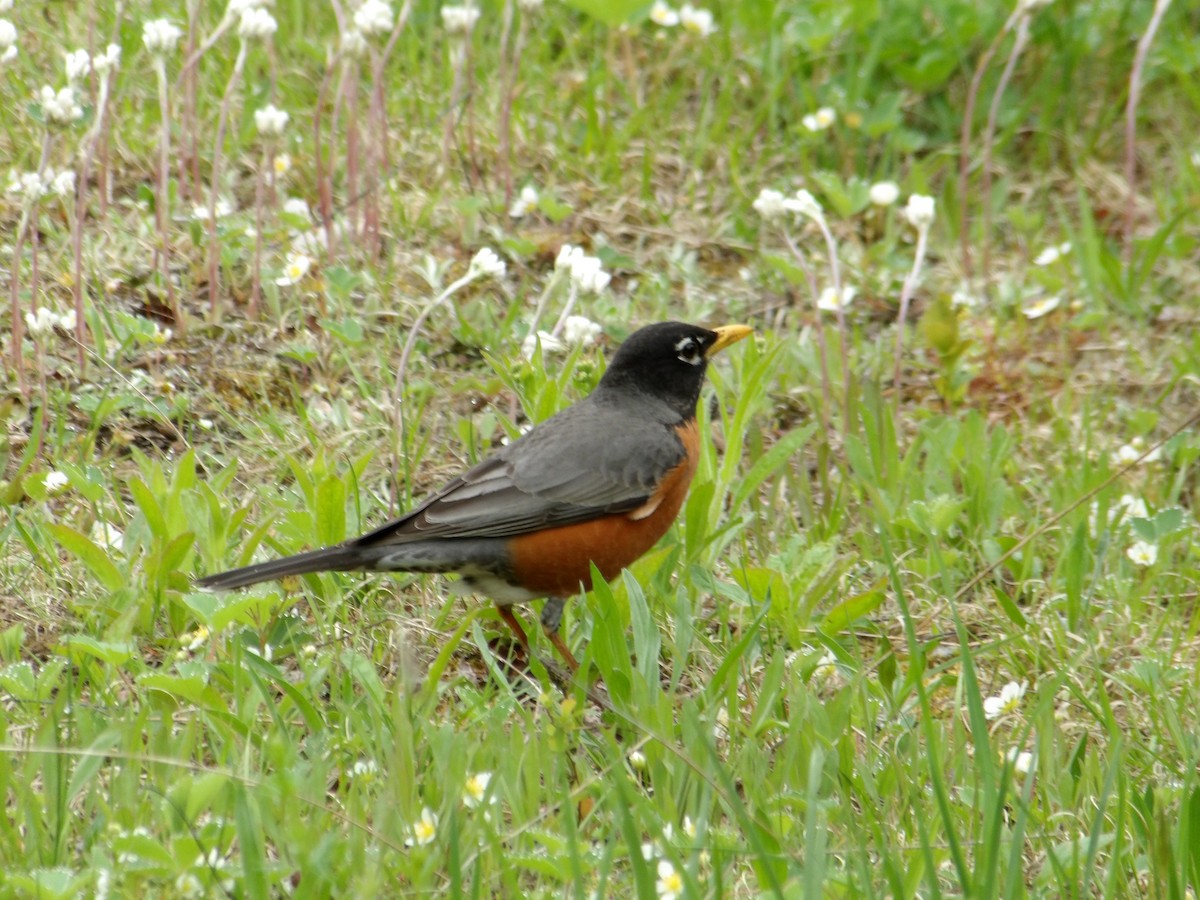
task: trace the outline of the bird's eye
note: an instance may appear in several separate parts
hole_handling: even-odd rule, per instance
[[[699,344],[694,338],[687,337],[680,340],[675,346],[678,358],[682,361],[691,365],[700,365],[704,360],[704,355]]]

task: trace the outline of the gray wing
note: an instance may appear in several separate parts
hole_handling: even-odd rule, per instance
[[[631,511],[646,503],[666,474],[683,460],[687,452],[673,425],[657,417],[629,417],[584,401],[557,415],[446,485],[441,491],[409,513],[354,541],[358,544],[397,543],[436,537],[513,537],[550,525],[581,522],[599,515]]]

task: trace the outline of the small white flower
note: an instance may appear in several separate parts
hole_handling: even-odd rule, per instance
[[[484,802],[491,779],[492,773],[486,771],[473,774],[466,781],[463,791],[463,803],[470,808],[477,808]],[[494,803],[499,799],[492,795],[489,802]]]
[[[371,759],[360,759],[355,761],[350,770],[349,774],[352,779],[359,780],[371,780],[378,772],[379,768],[377,763]]]
[[[90,537],[93,542],[103,548],[119,551],[123,548],[123,533],[117,528],[106,522],[96,521],[92,527]]]
[[[58,322],[58,316],[51,310],[45,307],[39,307],[34,313],[26,312],[24,318],[26,329],[34,339],[40,339],[50,334]]]
[[[276,32],[278,26],[276,20],[267,10],[257,7],[242,10],[238,27],[238,33],[240,37],[247,40],[261,38],[267,38]]]
[[[1034,760],[1034,756],[1031,752],[1021,751],[1017,746],[1009,749],[1006,755],[1006,760],[1014,769],[1019,775],[1027,775],[1033,767]]]
[[[45,195],[48,189],[48,183],[36,172],[28,172],[20,173],[12,172],[6,193],[22,196],[26,201],[35,202]]]
[[[836,111],[830,107],[822,107],[814,113],[806,115],[802,118],[802,124],[808,131],[813,132],[825,130],[832,126],[836,120]]]
[[[309,221],[310,213],[307,202],[302,199],[293,197],[286,199],[282,206],[282,211],[289,215],[299,217]]]
[[[606,287],[611,279],[611,275],[602,270],[602,261],[597,257],[581,255],[574,259],[571,268],[571,279],[578,289],[587,293],[598,293]]]
[[[900,193],[899,186],[893,182],[889,182],[885,181],[874,184],[870,187],[868,196],[871,203],[877,206],[885,207],[890,206],[898,200]]]
[[[572,315],[565,320],[562,334],[566,344],[588,346],[592,345],[602,329],[600,325],[584,316]]]
[[[303,280],[311,267],[312,259],[307,255],[300,253],[291,253],[288,257],[282,275],[275,279],[275,283],[280,286],[291,286]]]
[[[1047,296],[1026,304],[1022,308],[1022,313],[1026,318],[1031,320],[1043,317],[1059,307],[1061,303],[1061,296],[1057,295]]]
[[[234,207],[231,201],[222,198],[217,201],[215,208],[215,217],[219,219],[234,213]],[[199,221],[206,221],[209,217],[209,210],[207,204],[194,206],[192,210],[192,217]]]
[[[827,682],[838,674],[837,664],[837,659],[835,655],[827,651],[819,660],[813,672],[813,676],[817,681],[822,683]]]
[[[570,271],[575,259],[583,255],[582,249],[576,246],[569,244],[564,244],[560,249],[555,262],[555,271]]]
[[[436,837],[438,818],[428,807],[424,807],[419,818],[411,827],[411,835],[405,842],[406,846],[422,846],[430,844]]]
[[[993,720],[1005,715],[1015,713],[1019,708],[1026,690],[1025,683],[1008,682],[1001,690],[999,695],[987,697],[984,701],[984,711],[986,719]]]
[[[983,301],[982,297],[963,286],[957,289],[952,293],[951,300],[952,306],[956,308],[973,309],[981,305]]]
[[[47,177],[50,178],[50,190],[58,196],[66,198],[74,195],[75,187],[75,173],[73,170],[65,169],[55,173],[50,177],[51,173],[47,171]]]
[[[85,77],[91,69],[91,57],[86,49],[79,49],[74,51],[70,51],[65,54],[65,70],[68,81],[74,83]]]
[[[516,219],[522,218],[537,208],[539,200],[538,190],[533,185],[525,185],[522,189],[510,208],[509,217]]]
[[[352,28],[343,33],[342,38],[342,49],[344,53],[350,56],[360,56],[366,52],[368,45],[366,38],[363,32],[357,28]]]
[[[690,816],[685,815],[682,826],[683,833],[691,840],[695,840],[697,836],[697,828]]]
[[[353,18],[355,29],[364,37],[376,34],[387,34],[393,29],[393,12],[391,6],[382,0],[366,0],[355,12]],[[344,44],[349,42],[344,38]]]
[[[6,51],[10,49],[14,49],[18,39],[18,34],[17,30],[11,21],[7,19],[0,19],[0,50]]]
[[[74,309],[70,309],[65,313],[61,314],[58,318],[57,325],[62,330],[69,332],[75,329],[77,322],[76,313]]]
[[[443,24],[447,31],[453,34],[466,34],[470,32],[480,17],[479,9],[471,5],[446,5],[441,7],[440,11]]]
[[[230,18],[238,18],[246,11],[265,6],[268,0],[230,0],[227,9],[226,16]]]
[[[679,24],[680,18],[679,14],[667,3],[662,0],[656,0],[650,9],[649,16],[650,20],[656,24],[663,27],[672,27]]]
[[[644,754],[639,750],[633,750],[628,755],[628,762],[632,769],[639,772],[644,771],[647,767],[647,760]]]
[[[682,894],[684,886],[681,876],[676,871],[671,863],[666,860],[660,860],[657,865],[658,879],[656,885],[657,894],[660,900],[677,900]]]
[[[529,12],[540,10],[543,6],[544,0],[518,0],[518,6],[523,10]]]
[[[1041,251],[1034,261],[1034,264],[1038,266],[1049,266],[1056,262],[1062,257],[1070,252],[1071,248],[1071,242],[1065,242],[1059,245],[1048,247]]]
[[[904,214],[908,221],[919,230],[928,229],[935,219],[935,199],[931,196],[913,194],[909,198]]]
[[[1156,545],[1152,543],[1139,540],[1132,544],[1126,551],[1126,556],[1136,565],[1140,567],[1147,567],[1152,565],[1157,561],[1158,553],[1158,549]]]
[[[143,41],[146,48],[152,54],[164,55],[175,50],[182,33],[181,29],[165,18],[147,21],[143,27]]]
[[[763,188],[752,205],[753,209],[760,214],[763,218],[770,219],[782,216],[786,211],[784,196],[780,191]]]
[[[175,881],[174,888],[177,895],[185,898],[200,897],[203,891],[203,886],[198,877],[190,871],[179,874]]]
[[[47,85],[42,87],[37,98],[41,105],[43,117],[48,125],[58,124],[65,125],[78,121],[83,115],[83,109],[76,100],[74,88],[69,86],[56,92],[53,87]]]
[[[9,63],[16,59],[19,53],[19,48],[14,44],[12,44],[0,51],[0,65]]]
[[[1017,12],[1031,13],[1041,7],[1049,5],[1054,0],[1017,0]]]
[[[678,15],[681,26],[686,30],[701,37],[707,37],[716,31],[713,15],[710,10],[694,7],[690,4],[685,3],[680,9]]]
[[[109,43],[104,52],[94,57],[91,62],[93,71],[100,75],[104,75],[116,69],[119,65],[121,54],[121,47],[114,43]]]
[[[272,160],[272,166],[274,173],[278,176],[286,175],[292,169],[292,160],[289,154],[283,153],[274,156]]]
[[[1118,514],[1125,518],[1149,518],[1149,512],[1146,504],[1143,499],[1130,494],[1124,494],[1119,499],[1116,505],[1109,513],[1110,523]]]
[[[475,276],[500,278],[505,274],[506,264],[492,249],[485,247],[478,251],[471,260],[468,274]]]
[[[269,104],[255,111],[254,116],[256,127],[261,134],[268,135],[278,135],[282,133],[288,122],[290,117],[289,113],[271,104]]]
[[[61,490],[67,486],[69,482],[68,476],[57,469],[46,474],[43,483],[46,490],[50,493],[54,493]]]
[[[834,312],[846,309],[855,297],[857,292],[853,286],[845,285],[842,289],[839,299],[836,289],[831,286],[822,290],[817,302],[817,308],[823,311]]]
[[[522,355],[528,360],[532,360],[539,345],[541,346],[543,356],[552,353],[561,352],[567,349],[567,344],[547,331],[539,331],[535,334],[527,335],[522,343]]]
[[[783,201],[784,210],[819,222],[824,220],[823,212],[820,204],[809,191],[800,188],[793,197],[787,198]]]

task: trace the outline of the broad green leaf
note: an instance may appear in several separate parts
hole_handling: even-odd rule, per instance
[[[66,550],[79,559],[98,581],[111,592],[117,590],[125,585],[127,579],[110,560],[107,552],[99,547],[83,534],[65,525],[52,523],[47,526],[56,539]]]

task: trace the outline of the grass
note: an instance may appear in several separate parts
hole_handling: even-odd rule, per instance
[[[19,313],[77,308],[79,323],[7,342],[0,528],[0,893],[6,896],[634,896],[751,896],[1192,897],[1200,883],[1196,494],[1197,218],[1195,10],[1176,3],[1150,48],[1137,115],[1137,193],[1124,190],[1124,105],[1147,4],[1055,4],[1031,14],[1028,43],[998,95],[1009,35],[979,80],[962,217],[959,140],[973,73],[1012,11],[962,3],[726,3],[709,37],[658,27],[616,4],[515,9],[520,57],[500,60],[501,4],[486,3],[465,57],[434,6],[417,1],[385,62],[384,107],[371,107],[373,67],[387,36],[371,36],[365,59],[340,58],[333,9],[277,0],[275,36],[247,44],[244,72],[231,88],[216,192],[234,208],[216,222],[218,278],[208,275],[209,228],[192,211],[211,202],[214,138],[239,47],[235,26],[197,59],[192,113],[182,48],[168,54],[169,197],[159,193],[160,86],[141,26],[175,7],[15,6],[20,55],[0,69],[8,97],[63,86],[61,51],[117,41],[124,52],[101,110],[98,74],[81,83],[82,122],[49,128],[36,102],[0,108],[0,143],[17,171],[76,169],[79,150],[91,152],[81,196],[4,197],[5,266]],[[457,597],[440,578],[315,575],[221,596],[194,591],[194,575],[341,540],[371,527],[595,386],[609,350],[640,324],[663,319],[753,323],[757,332],[716,364],[699,414],[714,434],[676,527],[625,575],[568,605],[563,634],[612,700],[608,711],[519,661],[486,599]],[[571,291],[552,266],[562,244],[582,244],[614,277],[603,292],[578,296],[575,310],[605,327],[600,344],[522,355],[537,306],[548,331]],[[831,278],[825,239],[811,220],[763,219],[752,206],[760,190],[805,188],[819,200],[853,299],[845,333],[813,304]],[[917,237],[898,209],[870,205],[868,186],[887,179],[937,202],[894,387],[898,303]],[[271,101],[292,118],[265,150],[252,113]],[[484,246],[500,252],[508,272],[455,285]],[[981,134],[997,95],[989,194],[983,195]],[[540,190],[538,210],[512,219],[507,205],[526,183]],[[195,44],[214,32],[224,11],[199,4]],[[276,284],[292,251],[313,257],[295,284]],[[511,183],[500,151],[504,104],[511,103]],[[809,132],[802,118],[828,105],[834,126]],[[1025,690],[1000,716],[993,707],[1010,681]],[[278,150],[292,158],[286,173],[261,171]],[[1068,241],[1057,261],[1033,260]]]

